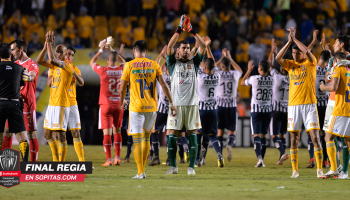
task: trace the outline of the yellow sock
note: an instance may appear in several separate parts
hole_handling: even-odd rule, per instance
[[[74,147],[77,155],[78,155],[78,157],[79,161],[83,162],[85,161],[84,157],[84,153],[83,144],[80,137],[78,138],[73,138]]]
[[[20,152],[21,152],[23,157],[23,161],[28,162],[28,155],[29,153],[28,144],[27,140],[24,140],[20,141],[19,146]]]
[[[314,154],[316,161],[317,166],[317,170],[320,169],[322,170],[323,168],[323,163],[322,165],[323,159],[323,153],[322,148],[314,148]]]
[[[327,142],[326,145],[327,149],[327,153],[331,164],[331,170],[334,171],[337,169],[336,152],[337,154],[335,144],[334,142]]]
[[[60,162],[64,162],[65,160],[66,155],[68,146],[67,143],[67,141],[66,141],[62,143],[60,143],[59,152],[59,160]]]
[[[58,156],[58,146],[56,140],[56,138],[50,138],[52,139],[48,140],[48,143],[52,152],[53,161],[56,162],[58,162],[59,161]]]
[[[138,173],[138,175],[142,175],[140,174],[143,173],[143,166],[142,149],[141,143],[142,141],[142,135],[141,133],[137,133],[132,135],[133,139],[133,143],[134,149],[133,149],[135,161],[137,165]]]
[[[142,141],[141,145],[142,145],[143,163],[143,169],[142,173],[144,173],[148,155],[149,154],[150,144],[150,137],[151,133],[143,133],[142,136]]]
[[[293,170],[294,173],[295,169],[298,173],[298,149],[290,149],[291,159],[292,166]]]

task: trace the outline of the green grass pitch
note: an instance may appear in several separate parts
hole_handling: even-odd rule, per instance
[[[196,168],[196,176],[187,175],[188,164],[178,164],[179,173],[175,175],[166,175],[162,174],[170,167],[163,165],[150,167],[146,165],[146,172],[147,178],[143,180],[130,179],[137,173],[136,165],[131,154],[130,163],[106,167],[99,166],[106,161],[102,146],[91,146],[85,145],[85,157],[87,161],[92,161],[95,168],[92,174],[86,176],[85,182],[78,183],[70,182],[49,182],[45,183],[33,182],[21,182],[20,185],[9,189],[0,187],[0,199],[8,200],[15,199],[95,199],[99,200],[112,199],[116,200],[123,199],[160,199],[164,200],[171,199],[268,199],[322,199],[349,198],[350,188],[350,180],[324,180],[316,178],[316,169],[306,169],[309,159],[307,149],[299,149],[299,167],[300,177],[296,179],[291,179],[292,170],[290,160],[286,161],[283,166],[275,166],[279,153],[275,148],[268,148],[265,158],[265,168],[255,168],[256,160],[254,148],[233,148],[233,159],[230,163],[225,159],[225,168],[217,168],[216,154],[213,148],[209,148],[206,165]],[[51,149],[47,146],[40,146],[39,155],[39,161],[51,161]],[[77,161],[73,145],[69,145],[66,161]],[[163,146],[160,150],[161,161],[165,163],[166,155],[166,150]],[[123,145],[122,152],[123,159],[127,149]],[[18,145],[12,147],[18,150]],[[224,148],[224,155],[226,159],[226,152]],[[323,170],[326,174],[328,168]]]

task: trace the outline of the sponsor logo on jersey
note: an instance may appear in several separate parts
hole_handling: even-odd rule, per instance
[[[300,82],[295,82],[294,85],[300,85],[304,83],[304,81]]]
[[[133,65],[134,68],[143,67],[151,67],[152,66],[152,62],[137,62],[133,63]]]
[[[299,75],[290,74],[291,81],[292,80],[298,81],[299,80],[307,77],[307,72],[304,72]]]
[[[153,109],[154,106],[142,106],[142,109]]]
[[[132,74],[149,73],[154,73],[154,69],[147,69],[143,70],[139,69],[141,70],[132,70]]]
[[[338,133],[339,131],[340,130],[336,129],[335,128],[334,133]]]
[[[310,123],[310,126],[313,127],[318,127],[318,123]]]
[[[12,70],[12,67],[7,65],[6,66],[6,70]]]

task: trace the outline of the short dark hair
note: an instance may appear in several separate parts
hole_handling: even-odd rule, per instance
[[[71,46],[68,46],[67,49],[73,51],[75,55],[76,51],[75,47]]]
[[[205,58],[203,59],[203,63],[208,69],[209,70],[213,70],[215,66],[215,64],[214,59],[210,58]]]
[[[292,50],[293,49],[300,51],[301,51],[299,47],[295,44],[292,46]]]
[[[133,48],[134,48],[141,53],[146,52],[147,50],[147,45],[145,41],[143,40],[139,40],[135,42],[133,46]]]
[[[342,36],[337,36],[339,37],[335,38],[339,40],[339,43],[344,43],[344,48],[346,51],[350,51],[350,40],[349,36],[345,35],[340,35]]]
[[[183,43],[185,45],[190,44],[187,40],[183,40],[179,42],[178,43],[178,49]]]
[[[11,52],[10,45],[7,43],[3,43],[1,44],[0,45],[0,57],[1,59],[5,59],[10,58]]]
[[[27,44],[21,39],[17,39],[13,41],[9,44],[11,47],[12,44],[16,44],[16,47],[20,49],[22,46],[23,48],[23,50],[26,54],[27,52]]]
[[[335,53],[334,58],[337,58],[338,60],[342,60],[346,59],[346,54],[342,52],[338,51],[340,52]]]
[[[110,52],[109,56],[108,56],[111,61],[113,62],[117,62],[118,58],[118,53],[115,51],[111,52]]]
[[[259,64],[262,68],[263,72],[265,73],[269,72],[270,65],[269,62],[268,62],[264,60],[265,61],[261,61]]]
[[[230,66],[230,60],[228,58],[224,57],[221,61],[221,62],[224,66],[225,68],[229,68]]]
[[[320,59],[324,60],[324,61],[328,62],[329,58],[330,60],[331,55],[329,51],[327,50],[323,50],[320,55]]]
[[[125,62],[129,62],[134,59],[130,57],[126,57],[128,58],[125,58]]]

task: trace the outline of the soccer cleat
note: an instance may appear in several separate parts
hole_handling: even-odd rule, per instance
[[[195,170],[193,168],[189,167],[187,173],[189,175],[195,175]]]
[[[188,150],[184,152],[184,159],[186,162],[187,164],[189,161],[189,151]]]
[[[153,156],[149,155],[147,158],[148,161],[152,161],[153,160]]]
[[[258,168],[258,167],[262,167],[263,165],[263,160],[261,159],[259,159],[255,167]]]
[[[219,154],[217,159],[218,163],[218,167],[224,168],[223,167],[225,166],[223,157],[221,157],[223,156]]]
[[[324,160],[323,163],[323,168],[329,168],[330,167],[330,163],[328,161]]]
[[[113,164],[113,163],[112,159],[107,159],[109,160],[106,160],[106,162],[100,166],[112,166]]]
[[[311,168],[315,167],[315,159],[313,158],[311,159],[310,160],[308,166],[305,168]]]
[[[262,167],[266,167],[267,166],[263,163],[265,162],[262,162]]]
[[[206,162],[205,158],[202,158],[201,163],[200,161],[201,165],[205,165],[206,163]]]
[[[140,176],[137,174],[133,177],[131,178],[133,179],[139,179]]]
[[[121,164],[121,160],[119,156],[115,156],[114,161],[114,165],[120,165]]]
[[[139,177],[139,179],[145,179],[146,177],[145,173],[142,173]]]
[[[346,173],[342,171],[341,171],[338,176],[338,177],[335,178],[338,179],[349,179],[347,171]]]
[[[229,145],[226,146],[227,154],[227,160],[230,162],[232,159],[232,147]]]
[[[285,153],[285,155],[284,153],[276,164],[277,165],[283,165],[285,160],[288,160],[289,159],[289,155]]]
[[[128,158],[124,158],[126,159],[122,162],[125,163],[130,163],[130,159]]]
[[[177,162],[180,163],[185,163],[185,162],[184,158],[179,158],[181,159]]]
[[[160,161],[159,157],[154,157],[151,163],[148,164],[149,166],[160,165],[161,162]]]
[[[338,170],[336,169],[335,171],[329,170],[330,171],[325,174],[324,175],[324,176],[329,178],[330,177],[338,176],[339,174]]]
[[[292,175],[291,178],[298,178],[299,176],[299,175],[298,171],[294,170]]]
[[[201,164],[200,159],[197,159],[195,162],[195,167],[201,167]]]
[[[176,167],[169,167],[171,168],[164,173],[165,174],[177,174],[178,172],[178,168]]]
[[[322,169],[318,169],[317,172],[317,178],[321,178],[324,179],[325,177],[324,173],[323,173]]]

